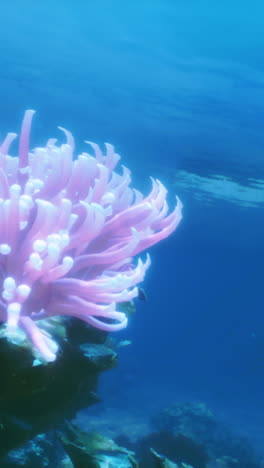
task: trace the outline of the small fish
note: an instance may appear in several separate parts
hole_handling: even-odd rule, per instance
[[[138,295],[137,297],[141,300],[145,302],[148,300],[147,296],[143,288],[139,287],[138,288]]]
[[[116,348],[118,348],[130,345],[131,343],[132,345],[132,341],[130,340],[121,340],[123,341],[119,341],[116,346]]]

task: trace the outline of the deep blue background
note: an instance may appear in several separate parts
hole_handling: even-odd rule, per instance
[[[45,1],[13,0],[1,8],[0,49],[0,124],[2,136],[7,131],[17,131],[25,108],[37,109],[31,144],[43,144],[47,138],[58,135],[56,125],[62,125],[74,133],[79,149],[84,139],[113,142],[123,156],[122,162],[133,170],[134,184],[146,191],[149,186],[149,175],[159,176],[167,185],[171,194],[178,193],[184,203],[184,219],[176,233],[152,250],[152,265],[144,285],[149,299],[146,304],[138,303],[138,312],[131,320],[129,327],[120,337],[132,340],[132,346],[122,349],[119,369],[105,376],[102,390],[106,404],[128,407],[149,405],[166,406],[178,399],[197,399],[243,420],[243,414],[263,414],[264,368],[263,259],[264,219],[264,190],[262,184],[255,199],[251,179],[264,180],[264,145],[263,118],[264,102],[263,23],[264,7],[262,1],[227,1],[183,0],[86,1],[75,0]],[[209,179],[216,174],[232,179],[238,186],[236,201],[224,193],[224,182],[217,198],[211,192],[199,201],[200,188],[176,183],[179,170]],[[240,196],[242,187],[250,187],[255,206],[247,206]]]

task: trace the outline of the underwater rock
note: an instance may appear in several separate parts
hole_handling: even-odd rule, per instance
[[[219,468],[221,465],[225,468],[231,468],[235,467],[244,468],[260,468],[260,463],[259,458],[247,440],[234,434],[224,423],[218,420],[205,404],[201,403],[179,403],[167,408],[152,419],[154,427],[161,432],[166,431],[175,436],[181,435],[190,439],[195,443],[205,447],[209,458],[208,465],[211,468]]]
[[[160,430],[168,430],[178,433],[180,433],[188,437],[195,438],[199,437],[201,442],[204,442],[204,438],[211,430],[215,430],[217,426],[217,422],[212,412],[208,409],[206,405],[202,403],[188,403],[182,403],[176,404],[162,410],[160,414],[159,414],[151,419],[156,428]]]
[[[205,448],[202,444],[198,444],[190,438],[180,434],[173,434],[170,432],[162,431],[150,434],[141,440],[137,451],[137,455],[140,462],[144,468],[151,467],[162,466],[170,468],[174,466],[178,467],[184,464],[190,465],[194,468],[205,468],[209,459]],[[166,460],[165,456],[175,464],[173,465],[162,465],[161,461]],[[156,454],[155,465],[153,465],[153,453],[163,454],[162,455],[160,462]]]
[[[138,465],[134,458],[133,452],[119,446],[112,440],[95,433],[87,433],[81,430],[75,425],[65,421],[57,430],[50,431],[45,434],[40,434],[33,439],[24,443],[21,447],[11,450],[5,457],[1,458],[0,464],[1,468],[104,468],[138,468]]]
[[[72,342],[61,337],[57,337],[60,344],[60,350],[57,360],[51,363],[35,365],[30,349],[19,347],[11,343],[4,338],[0,338],[0,367],[1,375],[0,398],[0,457],[4,457],[10,450],[24,443],[39,434],[52,429],[66,418],[72,419],[78,410],[98,402],[99,398],[96,394],[98,375],[103,371],[116,366],[116,353],[99,342],[102,338],[100,330],[93,330],[92,336],[96,336],[95,342],[84,343],[84,336],[86,331],[91,341],[91,336],[89,328],[86,324],[82,324],[83,330],[81,337],[81,343],[78,343],[78,336],[71,330],[73,319],[64,321],[65,333],[70,329]]]
[[[83,466],[89,468],[132,468],[138,466],[134,458],[134,453],[116,444],[113,440],[96,433],[89,433],[81,430],[73,424],[67,423],[62,430],[57,432],[58,437],[68,455],[73,463],[74,468],[75,467]]]
[[[172,462],[165,457],[157,453],[155,450],[151,449],[150,450],[151,454],[153,457],[154,463],[153,468],[192,468],[191,465],[188,465],[184,463],[178,464],[176,464]]]
[[[20,447],[12,450],[3,458],[1,460],[0,464],[1,468],[68,468],[75,468],[70,458],[64,449],[62,444],[56,439],[56,435],[54,431],[52,431],[46,434],[40,434],[33,439],[27,442]]]

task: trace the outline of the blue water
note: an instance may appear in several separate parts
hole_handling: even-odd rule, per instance
[[[138,304],[138,311],[120,337],[133,341],[131,346],[120,350],[120,367],[103,378],[101,391],[106,405],[129,408],[164,407],[178,400],[204,401],[256,440],[262,424],[260,416],[264,414],[264,323],[263,300],[264,226],[264,123],[263,1],[224,2],[165,0],[139,1],[103,0],[95,2],[76,0],[50,1],[13,0],[4,6],[1,11],[0,46],[1,67],[0,78],[0,120],[1,136],[8,131],[17,131],[24,110],[30,108],[37,110],[31,144],[44,144],[48,137],[58,136],[57,124],[73,131],[80,150],[84,139],[112,142],[123,156],[122,162],[133,170],[133,180],[144,192],[150,187],[149,175],[158,176],[169,188],[172,206],[176,192],[184,203],[184,219],[175,234],[151,250],[152,264],[144,285],[149,302]]]

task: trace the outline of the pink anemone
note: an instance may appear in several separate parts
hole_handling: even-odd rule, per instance
[[[16,135],[9,132],[0,148],[0,256],[1,278],[0,320],[4,323],[6,337],[14,342],[18,342],[21,336],[29,340],[34,354],[45,361],[54,361],[58,347],[54,339],[41,325],[40,320],[59,315],[77,317],[90,325],[106,331],[119,330],[127,326],[127,316],[118,309],[118,304],[135,298],[138,294],[137,284],[142,281],[150,262],[149,255],[144,262],[138,256],[134,264],[133,257],[170,235],[177,227],[181,219],[182,205],[178,198],[175,209],[168,215],[167,192],[160,180],[152,180],[152,191],[145,197],[138,191],[130,187],[130,171],[123,166],[121,175],[114,170],[120,158],[112,146],[106,142],[104,154],[96,143],[87,142],[95,155],[85,152],[74,158],[74,140],[70,132],[62,128],[67,142],[58,146],[55,139],[50,139],[45,147],[38,147],[29,152],[29,140],[32,117],[35,111],[28,110],[25,114],[20,135],[18,157],[9,156],[9,148]]]

